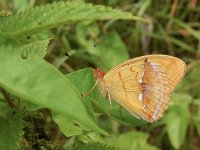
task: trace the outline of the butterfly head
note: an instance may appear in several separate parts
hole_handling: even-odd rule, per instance
[[[97,79],[103,79],[104,75],[105,77],[105,72],[104,72],[99,69],[94,69],[93,73],[96,80]]]

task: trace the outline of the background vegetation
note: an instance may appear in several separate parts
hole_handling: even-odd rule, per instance
[[[104,150],[126,149],[130,150],[141,149],[146,150],[167,149],[199,149],[200,145],[200,82],[199,78],[200,70],[200,4],[198,0],[165,0],[161,1],[151,0],[84,0],[74,1],[32,0],[0,0],[0,85],[1,89],[0,102],[0,150],[17,149],[71,149],[82,150],[87,149]],[[155,123],[149,124],[130,115],[123,108],[120,113],[119,105],[112,102],[112,117],[109,113],[109,102],[100,96],[96,102],[97,89],[84,98],[80,96],[94,86],[94,81],[91,68],[99,67],[105,71],[128,59],[147,54],[158,54],[156,53],[172,55],[180,58],[187,63],[187,70],[184,79],[178,86],[172,96],[169,108],[162,119]]]

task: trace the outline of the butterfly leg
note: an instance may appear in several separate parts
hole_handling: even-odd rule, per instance
[[[82,97],[84,97],[88,95],[93,91],[97,84],[98,84],[99,80],[97,80],[93,87],[87,92],[83,94],[82,93]]]
[[[110,117],[112,117],[112,109],[111,96],[109,90],[106,92],[108,93],[108,97],[110,105]]]
[[[124,120],[125,120],[123,116],[122,115],[122,108],[123,107],[119,106],[120,115],[123,121]]]
[[[96,97],[95,96],[95,101],[98,102],[98,99],[100,95],[100,93],[99,91]]]

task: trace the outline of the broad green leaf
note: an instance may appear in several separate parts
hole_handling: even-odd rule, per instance
[[[189,105],[190,97],[186,95],[184,96],[183,96],[175,94],[172,97],[173,101],[173,105],[169,107],[169,110],[167,114],[165,115],[164,120],[166,124],[167,133],[172,144],[174,148],[179,149],[181,145],[184,142],[187,130],[187,128],[189,124],[189,118],[190,114],[189,109]]]
[[[22,47],[22,55],[21,53],[22,57],[24,57],[25,58],[30,56],[31,55],[35,55],[41,58],[42,58],[46,55],[47,51],[46,51],[49,41],[50,40],[44,40],[42,41],[38,41],[27,44]]]
[[[39,56],[31,55],[26,59],[21,59],[21,48],[16,48],[8,47],[0,47],[0,86],[12,94],[22,99],[40,107],[43,107],[51,109],[51,111],[56,113],[60,113],[71,119],[73,122],[77,122],[83,128],[89,130],[94,130],[101,133],[105,134],[105,132],[96,125],[89,115],[83,104],[81,100],[81,95],[71,83],[69,80],[68,80],[54,67],[38,57]]]
[[[101,5],[97,5],[87,4],[83,2],[79,1],[70,1],[66,2],[57,2],[50,4],[39,6],[36,7],[15,15],[7,17],[1,17],[0,20],[1,24],[0,25],[0,35],[2,35],[7,36],[12,38],[20,36],[24,36],[29,34],[38,32],[42,30],[47,29],[46,30],[54,27],[79,21],[90,20],[95,20],[118,19],[129,19],[142,20],[141,18],[133,16],[131,13],[121,11],[116,9],[112,9],[111,7],[106,7]]]
[[[0,135],[0,149],[3,150],[18,150],[19,148],[20,140],[21,142],[22,138],[23,130],[22,132],[23,124],[22,115],[20,111],[16,110],[14,112],[8,111],[5,117],[4,115],[3,118],[0,114],[0,128],[1,126]]]
[[[108,116],[110,116],[110,107],[112,110],[112,118],[113,118],[122,123],[131,126],[137,126],[146,124],[145,121],[141,120],[138,119],[128,113],[125,109],[121,108],[121,113],[120,110],[120,106],[114,102],[114,100],[113,99],[112,104],[111,108],[108,99],[104,99],[103,97],[99,96],[97,100],[98,91],[96,87],[89,95],[83,98],[83,101],[88,108],[88,110],[98,113],[103,113],[107,115]],[[66,76],[74,85],[79,91],[79,92],[83,94],[88,92],[94,85],[95,83],[93,75],[93,70],[90,68],[86,68],[66,75]]]
[[[157,150],[159,149],[153,146],[148,144],[147,141],[149,135],[145,133],[141,132],[133,131],[132,132],[128,132],[123,134],[117,135],[113,135],[113,136],[106,139],[107,141],[108,142],[113,145],[120,148],[120,149],[127,150]]]
[[[120,37],[118,33],[116,32],[112,32],[104,36],[104,38],[102,42],[99,46],[100,60],[100,65],[102,68],[103,69],[108,70],[122,62],[129,59],[129,57],[127,49]]]

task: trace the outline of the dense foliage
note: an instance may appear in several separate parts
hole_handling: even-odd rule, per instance
[[[162,1],[150,0],[128,0],[124,1],[116,0],[76,0],[60,1],[44,0],[40,1],[16,0],[7,1],[1,0],[0,5],[0,121],[0,150],[17,149],[71,149],[80,150],[84,149],[115,150],[126,149],[130,150],[141,149],[155,150],[160,149],[198,149],[200,145],[200,81],[198,76],[200,72],[200,3],[196,0],[187,1],[169,0]],[[177,87],[171,98],[168,111],[164,115],[162,119],[152,124],[147,123],[132,116],[124,109],[114,102],[110,106],[109,101],[98,95],[98,89],[93,90],[88,96],[81,96],[91,89],[95,83],[91,69],[98,67],[105,71],[124,61],[138,56],[155,53],[172,55],[178,57],[186,62],[187,66],[186,74],[183,80]]]

